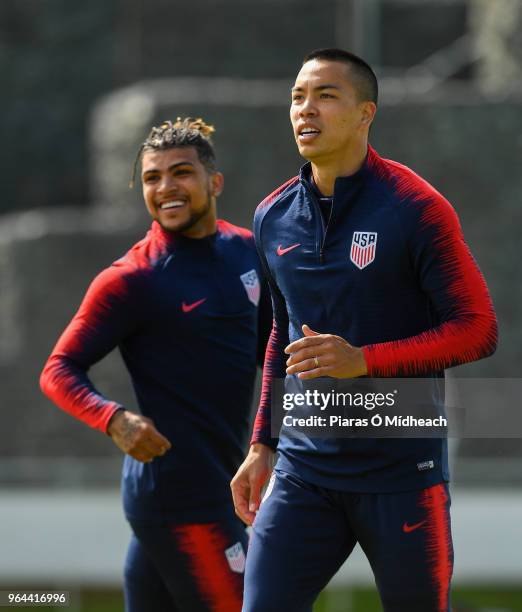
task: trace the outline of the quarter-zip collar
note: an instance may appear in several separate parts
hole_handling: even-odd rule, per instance
[[[216,232],[202,238],[193,238],[185,236],[179,233],[171,232],[164,229],[157,221],[153,221],[151,228],[151,232],[154,240],[160,248],[164,248],[170,252],[174,249],[203,249],[207,250],[213,248],[220,231],[220,223],[218,219],[216,226]]]
[[[311,163],[307,163],[301,167],[299,175],[300,182],[306,190],[310,197],[312,209],[314,209],[318,221],[316,227],[316,239],[320,264],[324,264],[327,247],[327,234],[332,225],[336,225],[344,216],[350,213],[358,195],[371,174],[371,170],[377,161],[378,156],[372,147],[368,145],[368,150],[365,160],[360,169],[353,174],[348,176],[336,177],[330,212],[326,224],[321,211],[318,190],[313,183]]]
[[[353,175],[337,177],[334,186],[333,202],[331,220],[334,221],[336,216],[342,213],[350,203],[359,190],[371,173],[371,169],[375,164],[377,160],[377,155],[374,149],[369,145],[367,154],[365,160],[360,168]],[[312,173],[311,162],[308,162],[301,167],[299,175],[300,182],[308,187],[312,192],[311,185],[311,177]]]

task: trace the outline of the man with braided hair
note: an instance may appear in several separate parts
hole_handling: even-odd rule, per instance
[[[241,461],[248,422],[257,362],[261,363],[272,317],[268,294],[261,285],[260,267],[251,232],[216,218],[216,200],[223,188],[223,175],[217,171],[211,136],[213,128],[199,119],[179,119],[153,128],[137,154],[134,170],[141,159],[141,179],[145,204],[153,220],[151,230],[127,254],[99,274],[89,288],[79,310],[59,340],[41,374],[42,391],[60,407],[93,428],[108,434],[125,455],[122,480],[124,510],[133,532],[125,567],[126,612],[173,611],[179,612],[240,611],[247,538],[242,523],[234,516],[228,483]],[[141,415],[100,394],[87,376],[89,368],[118,346],[130,374]]]

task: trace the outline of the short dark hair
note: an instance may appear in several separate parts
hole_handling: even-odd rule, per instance
[[[378,82],[374,71],[368,63],[358,56],[350,52],[336,48],[324,48],[315,50],[305,56],[302,63],[304,64],[314,59],[341,62],[349,65],[354,79],[353,83],[360,101],[371,101],[377,104],[378,100]]]
[[[174,123],[168,120],[156,127],[152,127],[146,139],[141,145],[135,159],[130,185],[133,186],[137,165],[144,152],[164,150],[173,148],[192,147],[196,149],[199,160],[210,174],[216,172],[216,158],[211,136],[215,132],[215,128],[211,125],[206,124],[204,120],[200,118],[196,119],[189,117],[182,118],[178,117]]]

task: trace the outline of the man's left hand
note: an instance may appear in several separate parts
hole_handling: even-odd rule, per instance
[[[286,373],[291,374],[297,374],[299,379],[311,379],[324,376],[339,378],[352,378],[367,375],[367,367],[361,348],[355,347],[339,336],[330,334],[321,334],[312,330],[306,323],[302,328],[304,337],[288,345],[284,351],[291,356],[286,362],[287,366]]]

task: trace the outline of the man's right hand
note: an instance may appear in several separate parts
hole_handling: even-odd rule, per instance
[[[151,419],[135,413],[125,410],[118,410],[111,418],[107,428],[107,432],[111,437],[116,445],[125,453],[137,460],[143,462],[150,462],[156,457],[164,454],[171,448],[171,444],[155,427]]]
[[[260,505],[261,490],[268,479],[272,471],[272,463],[274,452],[270,447],[262,444],[253,444],[246,458],[231,483],[232,494],[236,513],[246,524],[251,525],[255,519],[256,513]]]

